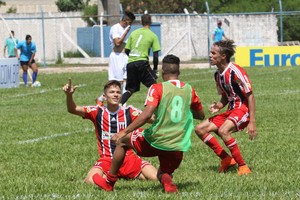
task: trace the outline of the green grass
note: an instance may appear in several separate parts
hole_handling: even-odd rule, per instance
[[[92,122],[70,114],[66,110],[65,95],[62,90],[62,86],[68,81],[68,77],[72,77],[73,83],[80,86],[73,97],[78,105],[93,105],[97,96],[102,92],[102,88],[107,79],[107,72],[88,73],[40,74],[38,79],[43,85],[39,88],[27,88],[23,87],[8,89],[0,89],[1,98],[0,103],[0,199],[300,199],[300,155],[299,151],[300,143],[299,107],[300,109],[300,67],[271,67],[269,68],[246,68],[252,81],[257,104],[256,121],[258,134],[258,138],[251,142],[245,132],[234,133],[247,164],[252,168],[253,173],[248,176],[237,177],[236,167],[225,174],[218,174],[219,161],[212,151],[193,134],[192,139],[192,148],[186,154],[180,167],[174,174],[174,180],[177,184],[180,192],[174,195],[162,193],[162,188],[158,182],[120,180],[116,184],[114,192],[109,193],[100,190],[95,186],[83,184],[86,174],[98,158],[95,135]],[[181,79],[192,84],[200,97],[206,113],[209,118],[208,107],[214,99],[218,100],[213,78],[214,69],[186,69],[181,71]],[[142,109],[147,89],[142,85],[142,90],[131,97],[128,103]],[[153,165],[158,166],[157,158],[149,158]]]

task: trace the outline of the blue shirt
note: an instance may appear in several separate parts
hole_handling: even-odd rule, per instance
[[[218,27],[217,26],[213,32],[214,36],[214,42],[218,42],[218,41],[222,40],[224,34],[224,30],[222,28]]]
[[[20,61],[29,61],[32,55],[32,54],[36,53],[36,46],[34,42],[32,42],[29,44],[26,43],[26,40],[24,40],[20,42],[17,45],[17,49],[20,49]]]

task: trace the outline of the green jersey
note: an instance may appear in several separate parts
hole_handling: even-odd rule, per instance
[[[129,37],[126,44],[125,48],[130,50],[128,62],[129,63],[136,61],[144,60],[148,60],[151,47],[153,52],[160,51],[161,49],[159,41],[157,35],[148,28],[142,27],[132,32]]]
[[[181,88],[176,87],[176,86],[169,82],[162,82],[162,98],[158,106],[155,111],[155,120],[150,128],[144,130],[143,135],[146,140],[150,144],[155,148],[167,151],[186,151],[190,148],[191,144],[190,137],[194,129],[193,120],[193,116],[190,108],[192,95],[192,88],[188,83]]]
[[[7,48],[8,57],[14,57],[16,56],[14,48],[15,49],[16,47],[15,43],[17,44],[18,44],[18,40],[14,38],[14,40],[10,37],[6,39],[5,45]],[[14,41],[15,39],[15,42]]]

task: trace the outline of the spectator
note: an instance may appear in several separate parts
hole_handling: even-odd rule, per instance
[[[17,57],[16,46],[18,43],[18,39],[15,38],[15,35],[13,30],[11,30],[11,32],[10,36],[6,39],[4,49],[4,58],[6,55],[6,50],[7,52],[7,57],[11,58],[12,57]]]
[[[225,39],[229,39],[225,36],[224,30],[222,28],[222,21],[220,20],[217,21],[217,26],[214,30],[212,36],[212,40],[213,42],[217,42],[223,39],[224,36]]]

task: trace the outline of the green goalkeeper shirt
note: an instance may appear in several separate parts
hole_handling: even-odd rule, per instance
[[[125,48],[130,50],[128,62],[129,63],[136,61],[144,60],[148,60],[149,58],[150,48],[153,52],[160,51],[161,49],[159,41],[157,35],[148,28],[142,27],[132,32],[129,37],[126,44]]]

